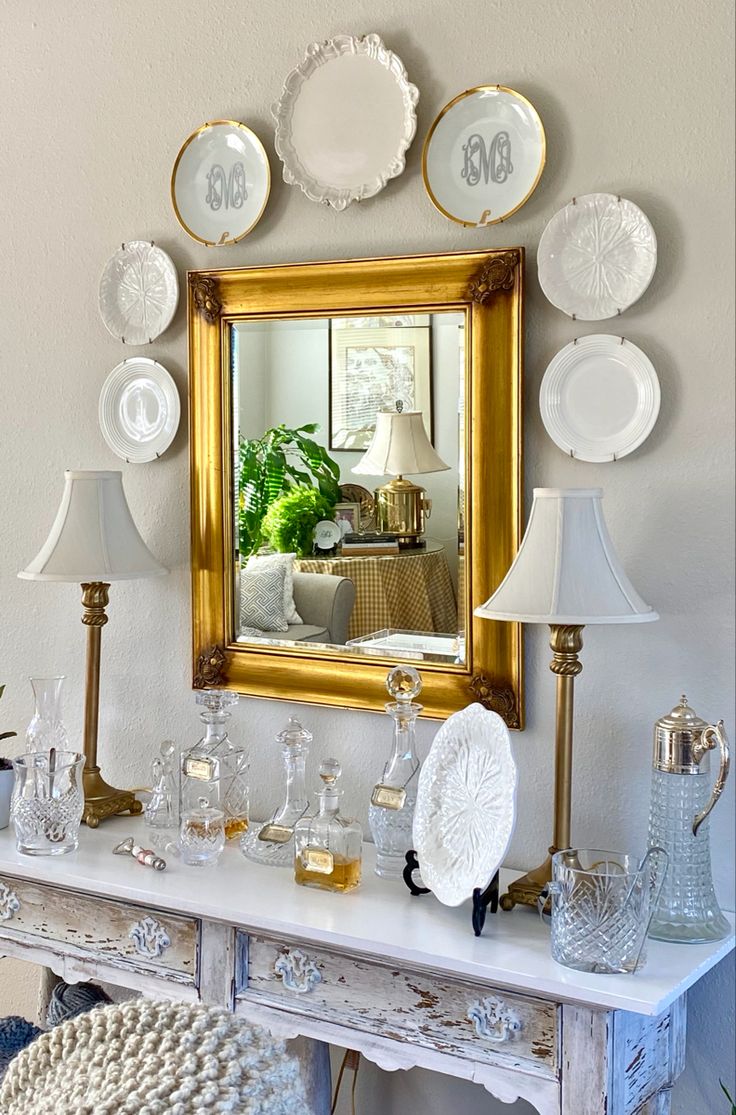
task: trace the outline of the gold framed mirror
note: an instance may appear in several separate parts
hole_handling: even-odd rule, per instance
[[[386,702],[385,671],[402,661],[422,670],[424,715],[441,719],[476,699],[500,713],[512,728],[524,727],[520,626],[477,619],[472,610],[489,597],[510,567],[519,545],[521,506],[521,391],[523,311],[523,248],[498,250],[190,272],[188,276],[194,686],[222,685],[258,697],[378,710]]]

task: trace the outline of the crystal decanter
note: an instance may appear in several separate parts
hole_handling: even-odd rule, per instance
[[[384,768],[382,778],[373,789],[369,811],[369,825],[376,849],[376,874],[385,878],[400,878],[406,864],[405,855],[412,846],[412,824],[416,799],[420,762],[415,751],[415,722],[423,707],[412,700],[421,692],[422,684],[418,670],[408,666],[397,666],[387,674],[386,687],[393,700],[385,705],[386,712],[393,718],[394,724],[392,753]]]
[[[252,826],[241,840],[241,850],[246,857],[260,863],[288,868],[294,864],[294,827],[305,815],[309,807],[305,786],[305,767],[312,736],[295,717],[290,717],[286,728],[276,736],[276,742],[280,745],[285,771],[285,790],[282,802],[267,822],[260,826]]]
[[[51,677],[30,679],[34,697],[34,713],[26,731],[26,751],[31,752],[47,752],[54,748],[58,751],[68,749],[67,731],[62,721],[61,708],[61,697],[65,676]]]
[[[729,749],[723,723],[709,724],[696,714],[683,694],[678,705],[655,723],[654,748],[648,844],[663,848],[669,856],[669,865],[649,929],[649,936],[666,941],[699,942],[719,940],[729,933],[729,924],[720,909],[715,892],[711,867],[709,827],[709,814],[721,794],[729,770]],[[713,785],[709,773],[710,751],[717,747],[720,752],[719,772]]]
[[[196,694],[196,703],[204,707],[200,716],[205,728],[204,735],[196,745],[182,754],[180,770],[180,816],[187,811],[198,809],[203,798],[209,807],[222,810],[225,816],[226,839],[232,839],[247,831],[249,812],[249,755],[245,748],[231,741],[228,734],[227,723],[230,718],[229,708],[237,703],[239,695],[225,690],[204,690]]]
[[[151,766],[152,789],[150,798],[144,808],[145,823],[152,828],[168,829],[178,826],[179,820],[179,762],[177,761],[176,746],[172,740],[164,740],[160,746],[158,756],[154,757]]]
[[[360,824],[343,816],[338,808],[341,792],[336,786],[342,770],[337,759],[327,759],[321,764],[319,773],[324,786],[319,793],[319,813],[311,818],[304,817],[295,825],[295,880],[300,885],[331,891],[343,892],[355,889],[361,883],[362,831]]]

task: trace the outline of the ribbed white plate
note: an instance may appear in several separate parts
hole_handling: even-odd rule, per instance
[[[512,755],[508,730],[501,717],[476,703],[449,717],[438,731],[420,774],[413,824],[413,840],[423,881],[443,904],[457,906],[472,895],[474,888],[486,889],[503,859],[514,830],[517,771]]]
[[[175,383],[168,371],[159,363],[147,357],[134,357],[123,361],[112,370],[102,387],[99,403],[99,423],[105,440],[114,453],[130,463],[145,463],[160,457],[170,446],[176,434],[180,418],[180,402]]]
[[[98,302],[100,314],[107,329],[115,337],[129,345],[142,345],[152,342],[168,328],[176,311],[179,295],[179,286],[175,267],[167,253],[149,241],[128,241],[107,261],[100,280]]]
[[[540,390],[540,410],[547,433],[566,454],[590,462],[610,462],[631,453],[643,443],[656,423],[660,405],[660,388],[656,371],[647,356],[635,345],[618,337],[595,333],[570,343],[557,353],[546,370]]]
[[[657,263],[657,244],[653,228],[643,211],[632,202],[609,193],[596,193],[579,197],[555,214],[543,232],[538,249],[538,275],[543,292],[552,304],[570,316],[587,321],[603,320],[619,315],[641,297],[651,281]]]
[[[368,199],[382,190],[390,179],[404,172],[405,154],[415,135],[418,89],[410,83],[401,59],[388,49],[376,33],[359,38],[342,34],[326,42],[308,45],[303,62],[287,76],[280,100],[271,107],[276,124],[275,145],[283,164],[283,181],[299,186],[309,199],[327,203],[337,210],[344,210],[352,201]]]

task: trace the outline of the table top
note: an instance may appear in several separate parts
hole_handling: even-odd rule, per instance
[[[349,552],[343,553],[340,549],[336,553],[322,555],[318,554],[308,557],[295,559],[295,566],[300,567],[304,564],[318,562],[355,561],[368,559],[373,560],[387,559],[394,560],[398,558],[423,557],[435,555],[445,551],[446,546],[442,543],[427,539],[425,545],[421,547],[399,549],[396,553],[388,554],[373,554],[369,553],[355,554]]]
[[[289,870],[261,866],[244,859],[236,845],[228,847],[216,868],[191,868],[170,857],[166,871],[157,873],[127,857],[112,857],[112,847],[131,833],[141,844],[150,845],[150,833],[141,820],[120,817],[104,822],[96,832],[83,827],[77,852],[57,857],[29,857],[16,852],[13,827],[0,831],[0,874],[16,877],[237,925],[249,930],[277,934],[440,970],[463,979],[482,979],[501,986],[556,1000],[657,1016],[734,948],[734,934],[720,942],[698,945],[647,941],[648,959],[643,969],[634,975],[603,975],[582,973],[561,966],[550,958],[548,930],[530,907],[488,915],[482,937],[474,938],[470,923],[470,902],[456,908],[443,907],[431,894],[413,898],[402,883],[380,880],[373,872],[375,857],[373,845],[364,845],[363,884],[350,894],[333,894],[297,887]],[[502,888],[518,873],[501,871]]]

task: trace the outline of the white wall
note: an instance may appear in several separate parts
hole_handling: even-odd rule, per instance
[[[81,727],[83,640],[77,587],[19,582],[14,573],[38,550],[56,510],[63,467],[119,467],[97,431],[97,399],[105,374],[129,352],[107,335],[96,313],[96,291],[101,265],[122,240],[149,236],[170,252],[180,269],[520,244],[528,247],[525,462],[527,506],[535,484],[604,486],[607,518],[620,555],[639,591],[663,616],[658,624],[588,630],[577,696],[574,833],[580,844],[641,846],[646,830],[651,724],[685,689],[699,713],[733,723],[733,259],[732,6],[728,0],[620,0],[616,3],[404,0],[305,0],[300,3],[170,0],[100,4],[87,0],[0,0],[2,299],[0,306],[0,487],[2,628],[0,679],[9,683],[1,714],[3,725],[21,728],[30,716],[28,673],[63,669],[69,676],[68,722],[77,741]],[[658,425],[641,450],[614,465],[588,465],[566,459],[545,436],[536,406],[540,381],[549,358],[576,334],[597,332],[601,326],[573,324],[544,301],[535,279],[535,248],[547,219],[573,195],[599,189],[621,192],[648,212],[659,239],[659,267],[648,293],[620,322],[603,323],[644,347],[660,373],[663,403]],[[188,475],[186,421],[171,451],[157,464],[123,468],[129,500],[146,540],[173,572],[162,581],[114,585],[105,635],[101,741],[105,769],[124,784],[145,782],[152,749],[163,737],[194,740],[198,725],[189,685]],[[410,151],[407,172],[375,199],[337,214],[279,182],[269,111],[287,70],[299,61],[306,43],[343,31],[380,31],[420,88],[419,139]],[[506,225],[465,231],[433,211],[419,175],[421,141],[438,109],[462,88],[496,80],[518,88],[536,103],[548,132],[548,165],[534,198]],[[271,201],[256,231],[236,247],[207,250],[186,237],[175,222],[168,196],[169,173],[180,143],[197,126],[213,116],[244,119],[264,138],[275,171]],[[543,630],[527,637],[527,731],[514,739],[521,777],[520,815],[509,863],[536,863],[549,840],[553,688]],[[675,1096],[677,1115],[725,1111],[717,1076],[733,1082],[733,968],[726,963],[691,994],[690,1067]],[[315,757],[333,751],[346,760],[349,806],[362,813],[389,738],[386,718],[317,709],[302,714],[315,733]],[[469,1086],[419,1076],[410,1100],[406,1078],[382,1077],[366,1068],[360,1092],[364,1112],[510,1112]],[[285,706],[244,700],[235,723],[254,749],[254,809],[266,810],[274,765],[270,740],[287,715]],[[712,818],[715,870],[722,899],[733,908],[733,784]],[[171,370],[186,401],[186,340],[183,308],[168,333],[149,351]],[[436,728],[428,722],[419,735],[425,751]],[[4,1007],[9,966],[0,961]]]

